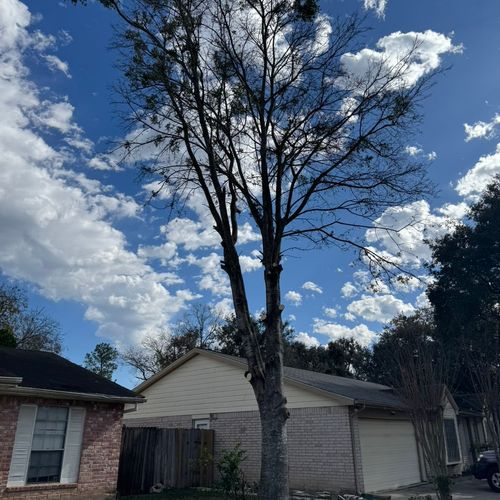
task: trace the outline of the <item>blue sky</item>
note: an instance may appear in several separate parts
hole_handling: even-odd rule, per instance
[[[31,304],[42,307],[63,326],[65,356],[78,363],[100,341],[110,341],[124,347],[173,323],[195,302],[206,302],[225,311],[230,305],[225,278],[218,268],[218,244],[199,200],[192,200],[189,212],[168,221],[166,211],[145,205],[147,189],[130,166],[117,166],[111,145],[127,133],[119,117],[120,107],[112,88],[120,75],[115,67],[117,54],[109,48],[112,41],[114,17],[96,2],[74,8],[69,2],[2,0],[0,7],[0,181],[0,279],[18,282],[28,290]],[[366,12],[366,49],[387,55],[414,37],[423,42],[419,70],[448,68],[438,76],[423,109],[423,120],[417,134],[408,145],[408,153],[429,160],[429,176],[439,189],[435,197],[391,210],[380,220],[401,228],[409,221],[418,221],[416,228],[401,232],[401,243],[406,252],[397,257],[403,266],[424,277],[422,266],[429,254],[422,238],[441,236],[463,213],[494,173],[500,173],[499,117],[500,45],[500,3],[495,0],[429,0],[414,2],[392,0],[328,0],[321,5],[327,15],[343,14],[358,9]],[[380,284],[374,292],[366,270],[353,253],[329,249],[289,254],[284,262],[283,287],[285,318],[289,318],[301,340],[310,345],[349,335],[369,345],[391,317],[425,303],[422,285],[412,281],[405,287]],[[245,263],[248,292],[255,313],[262,307],[259,265],[254,252],[259,246],[250,227],[246,242],[239,247]],[[366,235],[373,247],[390,253],[397,251],[387,235],[371,230]],[[134,378],[126,367],[119,368],[118,381],[133,386]]]

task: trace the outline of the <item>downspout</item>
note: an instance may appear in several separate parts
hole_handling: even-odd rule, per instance
[[[363,405],[357,408],[354,406],[352,411],[349,412],[350,428],[351,439],[352,455],[354,475],[355,491],[356,495],[360,493],[359,489],[358,466],[355,438],[354,436],[353,427],[354,418],[366,408],[365,403]]]

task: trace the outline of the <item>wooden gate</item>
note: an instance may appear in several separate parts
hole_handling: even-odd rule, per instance
[[[209,459],[213,456],[214,430],[186,429],[172,429],[148,427],[123,428],[121,453],[118,480],[118,492],[122,495],[129,495],[149,492],[151,487],[159,483],[167,487],[183,488],[194,486],[204,486],[209,487],[213,485],[213,462]]]

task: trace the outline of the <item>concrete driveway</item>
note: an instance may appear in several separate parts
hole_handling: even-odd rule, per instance
[[[485,480],[477,480],[472,477],[468,476],[466,477],[458,478],[455,482],[453,488],[453,500],[461,500],[470,499],[487,500],[491,499],[500,500],[500,493],[496,493],[491,490]],[[391,500],[400,500],[407,499],[413,496],[421,495],[432,494],[433,490],[432,486],[427,484],[397,491],[384,492],[388,495],[391,495]],[[431,498],[435,498],[434,494]]]

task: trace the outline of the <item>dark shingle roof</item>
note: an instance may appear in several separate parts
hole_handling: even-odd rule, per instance
[[[398,396],[393,388],[380,384],[358,380],[352,378],[336,376],[317,372],[289,367],[284,366],[284,371],[285,377],[289,379],[332,394],[342,396],[354,400],[354,402],[369,405],[396,408],[405,408],[404,404]],[[219,356],[225,357],[231,360],[246,364],[246,359],[224,354],[216,353]]]
[[[96,394],[114,397],[138,398],[134,392],[69,361],[61,356],[48,352],[0,347],[0,376],[9,377],[22,377],[20,387],[90,394]]]
[[[397,407],[403,407],[404,405],[393,389],[387,386],[346,377],[342,377],[289,367],[285,367],[284,372],[286,377],[292,380],[303,383],[315,388],[352,399],[358,403],[380,406]]]
[[[453,395],[453,396],[459,408],[459,413],[475,416],[483,416],[483,411],[482,406],[478,397],[476,394],[471,394],[457,393]]]

